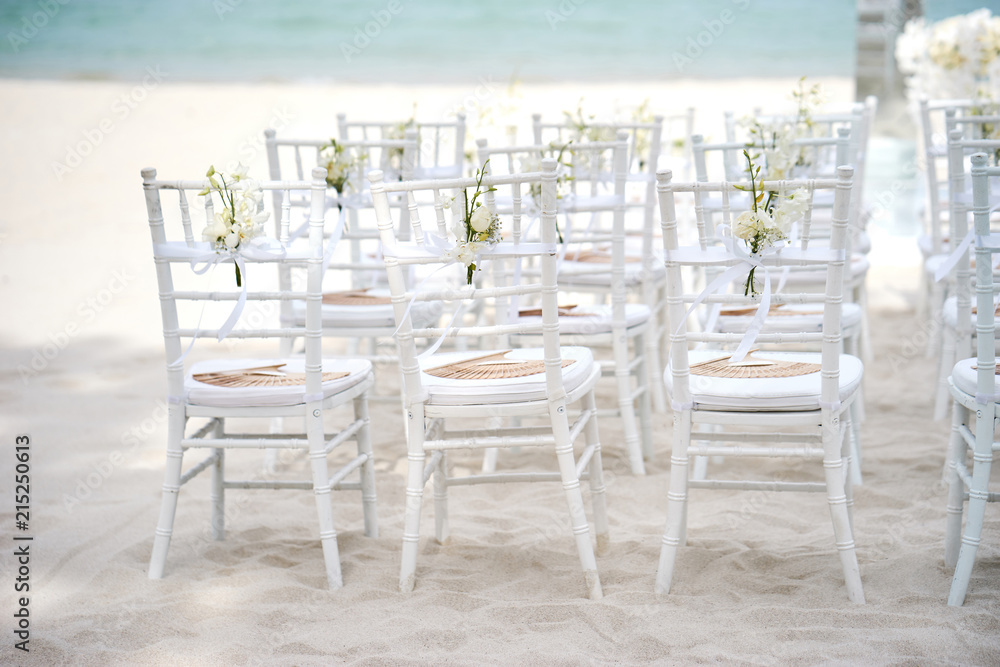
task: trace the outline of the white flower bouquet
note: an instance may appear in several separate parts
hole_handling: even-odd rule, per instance
[[[487,160],[476,173],[477,187],[471,198],[465,192],[463,211],[457,197],[454,203],[453,210],[456,220],[452,230],[457,241],[456,246],[446,253],[446,257],[464,264],[467,268],[467,284],[472,284],[473,273],[477,270],[476,257],[483,249],[500,241],[500,220],[498,215],[479,199],[483,194],[496,190],[491,187],[484,190],[482,186]]]
[[[360,154],[356,156],[342,144],[338,143],[335,139],[331,139],[330,144],[321,149],[320,158],[320,166],[326,168],[327,172],[326,181],[328,186],[333,188],[337,191],[338,195],[342,195],[345,187],[349,182],[350,176],[364,156]]]
[[[755,165],[748,151],[744,150],[750,176],[750,190],[752,198],[752,209],[739,214],[733,224],[733,236],[744,241],[751,255],[759,255],[779,242],[787,239],[793,223],[803,218],[809,205],[809,192],[804,189],[797,190],[789,195],[782,195],[774,191],[763,191],[763,178],[760,178],[761,167]],[[744,286],[744,295],[757,295],[757,289],[754,279],[756,266],[752,266]],[[746,190],[745,186],[735,186],[741,190]]]
[[[239,164],[228,178],[221,172],[217,172],[212,165],[206,174],[209,180],[209,186],[202,190],[198,195],[210,197],[213,191],[218,193],[222,201],[222,210],[215,213],[213,220],[208,224],[203,232],[203,240],[209,242],[217,252],[235,254],[251,240],[260,235],[263,230],[263,224],[269,219],[269,213],[262,211],[263,192],[254,180],[247,177],[247,167]],[[237,263],[236,268],[236,283],[238,287],[242,286],[242,277]]]

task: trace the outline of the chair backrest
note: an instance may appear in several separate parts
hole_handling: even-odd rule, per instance
[[[556,160],[557,176],[557,214],[566,216],[564,224],[557,228],[561,260],[599,253],[603,262],[610,259],[611,274],[622,279],[611,281],[611,299],[615,317],[619,315],[624,323],[626,294],[624,276],[625,265],[626,201],[628,133],[619,129],[615,141],[574,143],[567,146],[518,146],[490,147],[485,139],[477,140],[478,158],[490,174],[512,174],[536,171],[547,157]],[[652,223],[643,227],[644,258],[652,264]],[[590,219],[585,229],[573,228],[565,208],[579,209],[580,215]],[[610,269],[607,263],[596,263],[588,268],[574,267],[574,275],[578,277],[584,273],[606,274]],[[495,262],[494,268],[516,281],[519,274],[516,259],[513,270],[502,261]],[[541,181],[529,184],[530,201],[536,211],[539,207]],[[516,230],[530,241],[539,241],[539,232],[532,229]],[[509,210],[509,202],[495,197],[498,211]],[[510,311],[514,320],[519,300],[512,298]],[[584,186],[573,192],[573,186]]]
[[[976,283],[977,379],[977,403],[981,402],[984,407],[996,404],[995,298],[994,291],[993,254],[1000,251],[1000,239],[993,235],[990,220],[992,209],[990,179],[1000,176],[1000,167],[989,167],[987,155],[983,152],[972,155],[972,208],[976,241],[975,245],[976,261]],[[985,423],[992,425],[994,420],[988,419]]]
[[[272,128],[264,131],[270,179],[281,180],[293,172],[298,179],[318,166],[328,170],[327,183],[332,194],[333,188],[331,173],[335,170],[345,180],[336,199],[336,207],[344,223],[336,232],[344,243],[339,245],[336,259],[327,258],[326,265],[329,270],[349,271],[350,288],[357,289],[369,286],[372,276],[384,273],[380,262],[367,262],[364,257],[377,249],[378,232],[370,208],[369,180],[363,176],[373,169],[381,169],[388,179],[413,179],[417,150],[416,130],[408,128],[403,139],[370,139],[337,141],[336,150],[329,139],[278,138]],[[309,192],[293,193],[289,204],[293,210],[293,225],[301,229],[302,223],[294,220],[295,209],[303,210],[309,206]],[[286,319],[292,317],[292,303],[284,303],[283,314]],[[273,193],[275,211],[281,204],[279,191]],[[332,167],[327,163],[335,157],[338,164]],[[401,222],[406,230],[406,217],[404,212]],[[396,203],[406,210],[406,201]],[[342,166],[346,168],[346,174],[340,171]]]
[[[417,150],[414,166],[414,178],[420,179],[437,178],[457,178],[463,175],[465,167],[466,114],[458,112],[454,121],[437,121],[429,122],[412,119],[400,122],[348,121],[345,112],[337,115],[340,141],[359,141],[397,139],[405,138],[408,129],[416,132]],[[387,179],[391,176],[383,170]]]
[[[730,208],[730,195],[752,186],[749,182],[673,183],[671,171],[662,171],[657,174],[667,278],[668,319],[671,327],[670,367],[674,378],[674,398],[680,405],[691,402],[688,350],[691,343],[709,343],[717,345],[739,345],[744,351],[748,344],[785,344],[820,343],[822,352],[822,402],[832,407],[838,399],[838,384],[842,301],[853,168],[838,167],[836,179],[762,182],[757,191],[793,192],[805,188],[809,203],[821,190],[834,190],[832,234],[828,246],[809,245],[808,224],[802,224],[804,232],[794,246],[764,250],[753,265],[748,260],[749,251],[738,237],[735,220],[742,211]],[[745,334],[696,331],[689,327],[688,319],[699,307],[714,308],[716,304],[762,310],[766,314],[768,304],[824,303],[822,332],[760,333],[750,341]],[[824,293],[791,292],[769,293],[765,288],[760,296],[748,295],[741,288],[730,294],[716,293],[735,284],[753,268],[764,271],[764,283],[778,281],[778,276],[770,277],[769,271],[784,268],[826,268]],[[677,192],[694,193],[696,213],[702,196],[719,196],[723,203],[722,220],[730,231],[725,244],[711,234],[700,219],[696,231],[698,241],[682,243],[678,225],[675,196]],[[701,293],[695,291],[693,282],[682,266],[705,267],[732,267]],[[807,206],[801,213],[807,221],[812,210]]]
[[[947,111],[946,123],[949,128],[947,149],[948,165],[948,193],[949,231],[952,242],[952,254],[955,261],[949,277],[956,300],[957,313],[956,326],[956,349],[963,350],[970,349],[972,329],[970,286],[978,276],[978,266],[973,277],[969,254],[971,239],[965,241],[969,232],[969,214],[972,209],[974,194],[972,189],[974,182],[966,168],[968,163],[972,165],[972,156],[981,154],[985,156],[987,162],[997,162],[997,154],[1000,150],[1000,139],[969,139],[970,131],[961,127],[982,123],[1000,123],[1000,116],[956,117],[953,108]],[[1000,192],[986,188],[987,204],[995,205],[1000,197]]]
[[[996,103],[986,99],[948,99],[930,100],[923,96],[918,102],[919,133],[928,201],[925,213],[925,220],[931,241],[931,252],[937,254],[943,252],[943,241],[949,227],[950,209],[947,194],[949,131],[958,127],[953,119],[998,112]],[[984,139],[980,128],[974,124],[962,126],[964,139]]]
[[[325,169],[314,168],[311,180],[263,181],[255,183],[263,193],[272,192],[280,203],[269,215],[280,217],[275,235],[266,224],[259,224],[260,237],[241,241],[235,253],[217,249],[194,230],[191,208],[203,208],[206,228],[212,227],[216,218],[215,191],[200,195],[210,184],[208,179],[166,181],[157,179],[156,169],[142,169],[142,176],[159,291],[166,353],[169,396],[182,400],[186,359],[195,339],[230,339],[305,338],[306,368],[319,368],[321,357],[321,320],[322,268],[326,198]],[[276,315],[279,304],[291,299],[300,299],[306,302],[305,326],[269,328],[234,328],[245,304],[268,304]],[[309,232],[300,243],[289,243],[289,199],[302,190],[310,192]],[[275,289],[276,276],[264,274],[267,266],[290,266],[305,271],[304,289]],[[242,288],[220,290],[213,286],[211,264],[239,265]],[[213,302],[224,307],[213,316],[232,308],[228,319],[222,326],[202,326],[202,320]],[[310,396],[320,392],[320,373],[307,372],[305,393]],[[176,203],[166,206],[162,195],[166,191],[177,191]],[[263,211],[265,197],[260,193],[256,202]],[[192,339],[186,351],[181,339]],[[230,273],[225,271],[225,281],[232,286]]]
[[[413,285],[406,267],[418,265],[439,267],[462,262],[451,259],[456,240],[447,236],[443,218],[425,228],[417,209],[411,211],[413,242],[397,237],[388,195],[401,192],[411,201],[417,201],[417,193],[430,194],[438,202],[447,191],[454,191],[458,208],[463,210],[470,188],[473,192],[480,185],[475,178],[442,179],[402,182],[385,182],[379,170],[368,174],[383,246],[383,254],[397,325],[396,337],[404,381],[406,405],[424,401],[415,339],[439,340],[443,337],[480,339],[519,334],[539,334],[543,336],[547,385],[550,397],[563,396],[558,327],[556,201],[556,166],[554,158],[542,160],[542,171],[498,176],[482,176],[481,188],[497,188],[497,192],[486,192],[486,206],[491,206],[495,195],[507,196],[512,203],[511,214],[501,216],[501,226],[511,239],[482,249],[475,262],[479,266],[484,261],[534,257],[540,266],[540,280],[518,284],[482,287],[472,284],[442,288]],[[495,308],[484,308],[483,313],[496,312],[494,324],[414,329],[409,304],[414,301],[438,300],[455,303],[469,299],[477,302],[492,301]],[[506,309],[494,302],[514,295],[522,296],[537,295],[541,300],[542,324],[506,323]],[[528,217],[525,202],[531,183],[541,183],[540,243],[521,242],[524,223]]]

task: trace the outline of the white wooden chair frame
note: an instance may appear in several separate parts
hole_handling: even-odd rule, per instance
[[[965,252],[952,269],[949,275],[935,282],[929,315],[939,346],[933,354],[938,360],[938,376],[935,395],[933,418],[937,420],[945,419],[948,413],[950,389],[949,379],[954,364],[972,352],[974,333],[970,314],[972,305],[969,289],[973,278],[968,252]],[[969,132],[958,127],[992,121],[1000,124],[1000,116],[957,117],[952,108],[946,112],[948,131],[948,196],[949,238],[956,239],[955,248],[968,232],[972,182],[966,170],[966,157],[975,152],[1000,150],[1000,140],[968,139]],[[951,323],[944,310],[950,309],[949,296],[955,297],[956,319]],[[926,265],[934,268],[938,262],[946,259],[947,255],[940,255]]]
[[[178,300],[236,302],[240,292],[182,291],[174,289],[175,265],[190,264],[194,251],[207,252],[195,245],[186,195],[208,186],[207,179],[184,181],[158,181],[155,169],[143,169],[142,174],[159,287],[167,363],[168,405],[167,461],[160,512],[148,576],[155,579],[163,576],[180,488],[204,470],[211,469],[212,538],[223,540],[225,524],[224,501],[226,489],[289,489],[312,490],[316,499],[327,580],[331,590],[343,585],[330,491],[342,489],[361,490],[366,536],[377,536],[376,495],[366,393],[374,381],[369,364],[361,380],[337,393],[324,397],[320,315],[325,201],[326,195],[325,170],[315,168],[310,181],[264,181],[259,186],[279,193],[284,213],[294,192],[309,191],[311,200],[308,242],[298,249],[288,247],[284,259],[257,260],[243,259],[257,271],[269,262],[285,262],[305,268],[307,275],[305,291],[246,291],[247,302],[301,299],[308,304],[305,326],[274,329],[235,329],[228,337],[255,339],[305,337],[305,384],[302,402],[293,405],[221,407],[193,403],[185,390],[186,364],[182,338],[214,338],[219,329],[182,328],[177,306]],[[302,481],[265,479],[235,480],[225,478],[225,449],[294,448],[310,453],[311,479]],[[227,419],[301,417],[306,425],[303,434],[278,434],[240,433],[226,431]],[[161,190],[178,190],[185,241],[167,241],[161,199]],[[328,410],[352,403],[355,419],[338,433],[324,434],[323,416]],[[326,458],[336,446],[355,439],[359,454],[330,476]],[[183,459],[189,449],[208,448],[212,453],[182,473]],[[204,418],[208,422],[189,435],[184,434],[191,418]],[[284,215],[280,224],[284,239],[288,237],[288,215]],[[346,480],[353,471],[360,471],[360,482]],[[206,217],[213,218],[210,196],[206,203]]]
[[[395,234],[388,198],[389,193],[431,191],[437,195],[441,190],[476,188],[475,178],[384,183],[378,170],[369,175],[383,244],[383,253],[399,329],[396,336],[403,372],[409,466],[408,470],[400,584],[401,591],[413,590],[416,577],[421,502],[426,482],[434,476],[435,537],[442,542],[449,534],[447,494],[448,486],[504,482],[561,481],[567,497],[571,522],[589,596],[598,600],[602,593],[579,481],[585,473],[589,474],[598,552],[609,543],[602,466],[593,388],[601,373],[594,363],[583,382],[568,393],[563,382],[559,336],[556,272],[555,189],[556,169],[554,159],[543,160],[543,172],[486,177],[482,186],[512,186],[514,207],[512,221],[516,235],[521,219],[521,187],[542,179],[541,243],[550,250],[521,251],[514,243],[500,242],[490,254],[493,258],[536,256],[541,266],[541,282],[485,288],[469,285],[446,290],[408,290],[403,267],[416,264],[442,264],[439,251],[407,256]],[[487,402],[472,396],[461,405],[446,405],[429,400],[416,351],[415,338],[484,337],[541,333],[543,337],[547,400]],[[413,329],[407,306],[413,300],[439,299],[462,300],[516,295],[541,295],[543,326],[519,324]],[[478,449],[529,446],[553,447],[560,472],[500,473],[455,477],[448,474],[446,452],[455,449]],[[536,417],[551,421],[550,425],[448,430],[446,419],[468,417],[491,420]],[[420,251],[425,235],[418,216],[412,219],[415,243],[405,245]],[[570,425],[567,406],[582,400],[582,408],[577,419]],[[583,432],[587,444],[578,458],[574,456],[573,441]]]
[[[945,548],[945,565],[955,569],[947,604],[960,607],[966,599],[977,550],[981,540],[986,503],[1000,501],[1000,493],[989,491],[991,465],[1000,445],[994,438],[1000,410],[997,389],[995,338],[993,254],[1000,251],[996,235],[991,235],[989,179],[1000,176],[1000,167],[987,167],[987,155],[980,153],[972,156],[973,202],[972,206],[976,237],[977,354],[975,394],[964,391],[953,381],[949,384],[954,401],[952,432],[949,445],[949,461],[951,466]],[[968,498],[968,514],[963,532],[962,523],[964,500]],[[969,451],[974,456],[971,474],[967,462]],[[972,360],[962,360],[959,365]]]
[[[842,397],[840,383],[841,344],[840,315],[853,168],[839,167],[837,179],[764,182],[763,189],[791,191],[800,186],[811,190],[835,188],[832,231],[829,248],[802,248],[798,256],[783,262],[780,254],[764,257],[767,266],[827,264],[826,294],[772,294],[772,303],[824,302],[823,333],[779,334],[760,333],[755,341],[761,344],[820,343],[822,351],[818,408],[805,410],[759,411],[703,407],[696,404],[690,382],[689,343],[735,344],[744,337],[740,334],[690,332],[687,327],[687,304],[696,302],[697,295],[683,291],[681,266],[702,264],[709,259],[701,245],[682,249],[679,244],[674,194],[678,192],[711,193],[734,192],[734,183],[672,183],[669,170],[657,174],[669,291],[668,302],[670,321],[677,330],[671,333],[671,358],[666,374],[671,374],[674,427],[667,515],[655,588],[660,594],[670,591],[678,549],[685,544],[688,488],[826,492],[849,599],[863,604],[864,598],[852,532],[849,437],[850,406],[857,397],[857,389]],[[791,453],[804,458],[822,459],[825,482],[726,480],[689,480],[690,456],[787,456]],[[760,298],[737,295],[708,295],[703,303],[756,304]],[[717,432],[715,425],[751,427],[745,433]],[[809,427],[809,433],[785,433],[784,427]],[[717,257],[712,261],[725,265],[737,264],[736,258],[723,261]],[[789,448],[781,443],[803,442],[805,446]],[[746,442],[773,443],[767,446],[746,446]],[[752,427],[769,427],[769,434]],[[697,426],[708,426],[708,431],[698,431]],[[724,447],[725,441],[739,444]]]
[[[660,413],[666,412],[666,402],[657,373],[665,341],[667,327],[664,285],[653,270],[656,253],[654,234],[656,226],[656,173],[663,141],[664,115],[655,115],[652,123],[630,122],[590,122],[587,127],[627,133],[628,148],[626,183],[646,184],[641,197],[634,198],[626,191],[626,209],[642,209],[641,257],[646,265],[641,282],[641,300],[650,308],[652,315],[651,331],[646,337],[647,381],[652,405]],[[541,113],[532,115],[535,145],[563,145],[570,140],[567,135],[572,129],[565,123],[546,123],[541,120]],[[638,135],[643,132],[649,133],[649,151],[644,155],[638,155]],[[693,122],[693,109],[689,109],[689,121]],[[555,136],[549,141],[545,141],[546,136]],[[690,132],[684,140],[689,144]],[[626,224],[626,234],[631,227]]]
[[[587,291],[610,295],[612,307],[610,332],[589,335],[560,333],[564,344],[592,346],[610,344],[613,358],[601,363],[602,375],[615,377],[617,397],[616,408],[598,410],[598,416],[621,419],[626,449],[633,474],[646,474],[644,461],[652,458],[653,444],[650,407],[649,376],[654,376],[659,384],[660,357],[653,328],[656,313],[664,311],[664,305],[645,303],[650,312],[650,318],[631,326],[626,324],[625,243],[625,187],[628,135],[620,130],[616,142],[586,142],[575,147],[585,162],[594,162],[586,157],[611,152],[614,196],[594,197],[592,205],[579,200],[573,211],[586,211],[595,214],[612,213],[612,234],[575,230],[568,239],[569,229],[565,227],[564,248],[600,243],[611,245],[611,264],[595,266],[589,276],[606,275],[608,284],[564,287],[565,292]],[[518,157],[532,156],[541,160],[553,147],[539,145],[499,147],[490,147],[484,138],[477,141],[479,164],[505,157],[507,174],[518,173]],[[567,202],[559,198],[557,202],[557,214],[561,212]],[[490,470],[493,466],[487,463],[483,470]],[[564,250],[568,257],[573,250]],[[650,229],[646,235],[651,239]]]

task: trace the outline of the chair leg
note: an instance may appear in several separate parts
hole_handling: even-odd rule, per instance
[[[689,459],[687,451],[691,436],[691,413],[688,409],[673,413],[674,431],[670,472],[670,485],[667,495],[667,518],[665,530],[663,535],[654,591],[659,594],[669,593],[678,549],[684,542],[684,529],[687,500],[687,490]]]
[[[550,406],[550,414],[555,442],[555,451],[564,490],[566,495],[573,534],[575,538],[589,596],[592,599],[601,599],[603,595],[581,491],[579,479],[577,474],[572,442],[569,438],[569,427],[565,401],[551,401]]]
[[[959,428],[967,423],[969,411],[958,402],[954,400],[953,407],[952,429],[949,441],[946,465],[947,479],[949,486],[945,540],[945,565],[951,569],[957,565],[961,539],[962,520],[964,505],[964,486],[957,472],[957,466],[965,461],[967,449]]]
[[[418,548],[421,508],[424,485],[424,466],[426,455],[423,447],[424,437],[424,414],[422,405],[416,405],[406,410],[408,442],[408,466],[400,580],[400,591],[409,592],[414,589],[416,563]]]
[[[356,441],[358,454],[368,456],[367,461],[361,466],[360,473],[363,512],[365,529],[365,535],[374,538],[378,537],[377,505],[374,460],[370,428],[370,420],[366,394],[353,399],[353,403],[355,419],[362,419],[364,424],[356,435]]]
[[[848,423],[845,430],[847,439],[848,449],[848,453],[850,457],[849,472],[849,476],[850,484],[861,486],[863,483],[863,477],[861,469],[862,459],[862,451],[860,431],[859,402],[861,398],[860,393],[850,407],[848,414]]]
[[[639,396],[639,412],[638,416],[640,429],[640,437],[642,448],[643,459],[651,461],[654,455],[654,448],[651,418],[651,388],[657,384],[662,384],[662,380],[658,377],[655,382],[649,382],[649,376],[650,360],[644,355],[641,362],[637,368],[637,385],[640,391]],[[646,338],[653,336],[652,332],[648,331],[642,335]],[[656,369],[654,365],[653,370],[655,375]]]
[[[838,419],[832,419],[832,423],[823,423],[824,467],[828,501],[832,519],[836,545],[839,552],[849,600],[863,605],[865,601],[848,509],[848,499],[845,489],[844,461],[841,456],[842,436]]]
[[[941,334],[942,341],[941,345],[933,419],[937,421],[946,418],[947,410],[951,401],[948,379],[956,361],[956,330],[946,325],[942,325],[943,330]]]
[[[618,410],[622,423],[624,440],[630,463],[632,473],[636,475],[645,475],[642,447],[638,427],[634,400],[632,396],[632,375],[628,367],[628,350],[629,344],[626,333],[622,330],[617,330],[612,333],[615,338],[613,344],[615,361],[614,372],[618,396]]]
[[[215,453],[215,460],[212,466],[211,491],[210,495],[212,510],[211,526],[213,539],[220,541],[225,539],[225,490],[224,486],[225,476],[225,450],[219,448]],[[216,433],[217,437],[221,436],[222,428],[217,428]]]
[[[594,413],[586,424],[585,433],[587,446],[594,449],[588,468],[597,550],[598,555],[605,554],[610,544],[606,500],[606,490],[603,474],[603,466],[597,419]],[[593,391],[586,395],[584,408],[596,413],[596,402]]]
[[[929,358],[933,358],[939,349],[941,342],[941,321],[943,309],[943,303],[945,299],[945,286],[940,282],[933,282],[931,286],[928,317],[930,326],[929,328],[926,355]]]
[[[989,496],[988,489],[992,459],[992,447],[995,421],[993,404],[982,406],[976,419],[976,444],[973,459],[973,470],[969,493],[969,506],[956,567],[948,600],[950,606],[960,606],[964,603],[981,535],[986,505]]]
[[[860,466],[855,454],[857,443],[855,439],[855,428],[852,408],[847,415],[848,423],[844,425],[843,434],[841,441],[841,458],[846,468],[846,475],[844,475],[844,484],[847,512],[851,534],[853,535],[854,526],[853,519],[853,486],[856,478],[860,480],[860,472],[854,472]]]
[[[860,358],[867,363],[874,359],[874,354],[871,341],[870,328],[867,305],[867,290],[865,282],[863,280],[860,285],[856,288],[856,301],[861,308],[860,337],[859,344]]]
[[[179,404],[169,404],[168,409],[168,438],[164,479],[162,489],[161,506],[154,541],[148,575],[150,579],[159,579],[163,576],[167,554],[169,548],[180,486],[181,473],[183,462],[183,450],[181,446],[185,425],[184,406]]]
[[[435,533],[436,540],[443,545],[450,535],[448,511],[447,470],[447,454],[442,452],[435,467],[433,475],[434,501]]]
[[[335,590],[343,586],[337,535],[334,524],[331,494],[330,478],[325,448],[325,438],[320,410],[316,410],[314,414],[310,412],[306,418],[307,437],[310,443],[309,454],[312,474],[313,490],[317,508],[321,542],[329,590]]]

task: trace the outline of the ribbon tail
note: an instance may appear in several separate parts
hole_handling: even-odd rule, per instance
[[[742,361],[750,350],[761,330],[770,308],[771,294],[770,274],[767,266],[760,265],[764,272],[764,287],[760,303],[754,316],[746,331],[742,340],[730,359],[730,363],[738,363]]]
[[[232,312],[219,331],[217,340],[221,342],[232,331],[240,317],[245,306],[247,297],[247,275],[244,262],[242,256],[236,255],[233,259],[239,268],[243,277],[242,283],[243,283],[241,292],[236,304]]]
[[[939,265],[935,272],[935,282],[939,282],[950,274],[951,270],[955,267],[962,256],[970,247],[974,239],[974,229],[970,229],[959,245],[955,249],[941,265]]]

